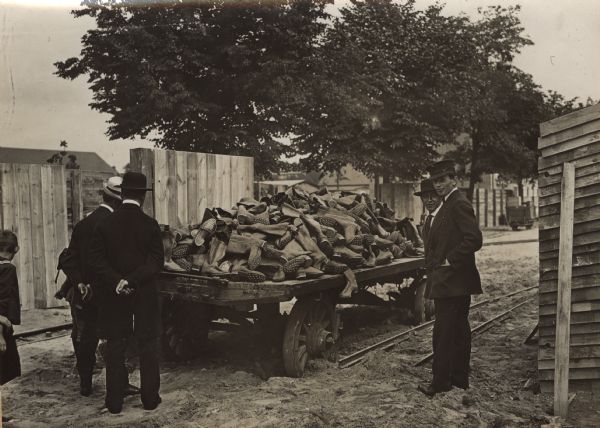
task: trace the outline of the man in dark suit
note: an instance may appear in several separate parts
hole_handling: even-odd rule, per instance
[[[425,260],[428,279],[429,297],[435,300],[435,319],[433,335],[433,381],[427,385],[420,385],[418,389],[428,396],[432,396],[439,392],[448,391],[454,386],[465,389],[469,387],[469,372],[471,345],[471,332],[468,319],[471,295],[482,293],[480,277],[475,262],[475,252],[482,247],[482,235],[471,204],[463,194],[457,189],[455,167],[453,161],[440,161],[429,168],[430,178],[437,193],[442,199],[442,204],[432,222],[425,245]]]
[[[429,232],[434,218],[441,206],[442,199],[435,190],[433,183],[430,179],[425,179],[421,181],[420,190],[414,193],[415,196],[419,196],[423,204],[427,211],[421,230],[421,234],[424,242],[428,239]]]
[[[77,363],[77,368],[80,380],[80,394],[88,397],[92,391],[92,375],[96,359],[95,355],[98,344],[97,319],[98,315],[97,300],[93,298],[92,279],[89,263],[89,250],[94,230],[99,223],[113,212],[121,203],[121,177],[110,177],[104,185],[101,192],[103,201],[97,209],[74,226],[69,246],[66,251],[61,254],[60,267],[67,276],[67,280],[56,295],[57,298],[67,297],[70,302],[73,325],[71,336]]]
[[[160,229],[156,220],[144,214],[141,209],[147,189],[145,175],[128,171],[123,177],[122,190],[123,203],[113,214],[98,225],[91,248],[92,265],[102,296],[99,321],[101,335],[107,339],[106,358],[106,391],[105,404],[110,413],[120,413],[122,409],[127,375],[125,363],[125,353],[128,337],[133,333],[137,342],[140,362],[141,398],[144,409],[154,410],[161,401],[159,394],[160,381],[158,344],[160,321],[159,299],[156,277],[163,267],[164,257]]]

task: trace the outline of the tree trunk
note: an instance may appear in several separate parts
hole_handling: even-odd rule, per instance
[[[469,177],[469,187],[467,195],[468,200],[472,203],[473,197],[475,184],[479,181],[479,175],[477,165],[478,160],[479,156],[479,144],[478,140],[475,136],[472,140],[471,166]]]

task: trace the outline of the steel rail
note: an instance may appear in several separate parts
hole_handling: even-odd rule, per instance
[[[45,327],[36,329],[29,330],[13,334],[15,339],[19,339],[49,332],[59,331],[71,328],[73,323],[65,323],[63,324],[57,325],[49,327]]]
[[[474,328],[471,332],[473,334],[479,332],[492,323],[506,316],[511,312],[527,303],[531,302],[534,298],[528,298],[504,312],[480,324]],[[432,352],[414,364],[414,366],[419,366],[430,360],[434,355]]]
[[[356,364],[364,359],[365,355],[377,349],[387,349],[405,340],[398,340],[414,332],[421,330],[430,326],[434,323],[434,319],[410,329],[394,335],[372,345],[366,347],[354,353],[339,359],[338,364],[340,368],[346,368]],[[522,293],[539,287],[537,285],[519,290],[500,296],[481,301],[470,306],[470,309],[474,309],[481,306],[503,299],[511,297],[517,294]]]

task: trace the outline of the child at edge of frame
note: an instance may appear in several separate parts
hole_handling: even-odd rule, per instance
[[[15,266],[11,263],[15,255],[19,250],[17,237],[12,231],[6,230],[0,230],[0,385],[3,385],[13,379],[21,375],[20,359],[17,348],[16,341],[13,335],[13,325],[19,325],[21,321],[20,312],[20,303],[18,282],[16,270]],[[7,422],[11,419],[5,416],[0,409],[2,416],[2,422]]]

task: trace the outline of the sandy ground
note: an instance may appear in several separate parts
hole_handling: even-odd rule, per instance
[[[473,327],[531,296],[530,302],[473,340],[471,390],[456,389],[429,400],[415,389],[418,383],[429,381],[431,375],[430,364],[414,368],[414,362],[430,352],[430,329],[423,330],[388,351],[374,352],[361,364],[340,370],[335,363],[324,360],[310,361],[303,379],[282,378],[276,348],[265,345],[264,334],[243,332],[211,335],[210,349],[203,358],[186,364],[166,363],[162,365],[161,392],[163,402],[156,411],[143,411],[138,397],[127,397],[123,413],[119,415],[102,414],[104,371],[100,370],[94,379],[95,389],[90,398],[79,397],[70,340],[67,336],[22,344],[20,348],[24,375],[3,387],[3,409],[14,421],[4,426],[27,427],[46,426],[75,427],[93,426],[144,427],[323,427],[537,427],[549,421],[552,397],[535,392],[537,346],[522,344],[537,322],[537,302],[533,291],[472,311],[471,318]],[[489,298],[537,284],[537,243],[485,246],[477,256],[486,294],[477,299]],[[411,327],[406,312],[366,307],[349,307],[342,310],[344,326],[340,354],[345,355],[359,348]],[[572,417],[564,426],[600,426],[600,403],[597,397],[578,395],[573,404]],[[486,239],[520,239],[537,231],[500,231],[486,232]],[[139,383],[138,371],[131,374],[132,383]],[[529,379],[534,388],[522,388]]]

